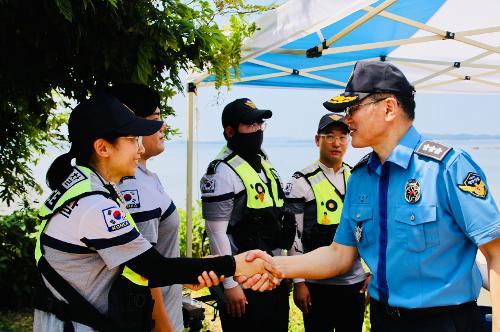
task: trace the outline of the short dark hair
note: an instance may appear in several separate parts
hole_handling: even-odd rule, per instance
[[[371,98],[375,100],[386,98],[393,96],[397,101],[400,106],[403,110],[406,116],[409,120],[413,121],[415,117],[415,109],[416,105],[413,95],[412,97],[400,95],[388,92],[382,92],[378,93],[375,93],[370,95]]]

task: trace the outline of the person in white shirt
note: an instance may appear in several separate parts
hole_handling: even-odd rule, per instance
[[[286,209],[294,213],[298,229],[294,244],[288,255],[300,255],[331,243],[339,223],[350,170],[349,166],[342,160],[348,148],[350,135],[348,127],[344,122],[342,116],[330,113],[323,116],[319,122],[315,142],[319,150],[319,159],[303,169],[294,173],[290,181],[285,187],[286,199]],[[347,273],[333,278],[314,280],[294,279],[294,302],[303,313],[305,332],[335,331],[340,332],[346,331],[350,332],[362,331],[364,316],[365,292],[369,274],[365,272],[358,258],[355,263]]]

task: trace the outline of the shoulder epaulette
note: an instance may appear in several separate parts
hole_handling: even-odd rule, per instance
[[[209,175],[214,175],[218,166],[222,161],[220,160],[215,160],[211,162],[208,167],[207,170],[206,174]]]
[[[370,157],[372,153],[371,152],[367,154],[366,154],[351,170],[351,173],[358,169],[359,169],[367,164]]]
[[[304,174],[300,172],[296,171],[298,172],[296,172],[291,176],[296,179],[297,179],[304,176]]]
[[[447,154],[452,150],[452,147],[447,146],[443,144],[427,140],[421,143],[415,152],[419,155],[425,156],[439,161],[442,161]]]

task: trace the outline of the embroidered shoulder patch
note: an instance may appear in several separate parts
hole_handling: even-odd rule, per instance
[[[76,168],[73,168],[73,169],[70,175],[63,181],[62,186],[64,189],[68,189],[71,187],[84,180],[88,177],[82,172]]]
[[[359,169],[367,164],[369,159],[371,155],[371,152],[366,155],[351,169],[351,173]]]
[[[291,192],[293,186],[292,183],[288,183],[285,185],[284,192],[286,196],[289,196]]]
[[[129,221],[125,217],[125,213],[120,208],[115,206],[116,207],[110,207],[102,210],[103,216],[107,227],[109,232],[112,232],[123,228],[129,226]]]
[[[422,142],[415,152],[420,155],[426,156],[439,161],[442,161],[444,158],[452,148],[443,144],[427,140],[427,141]]]
[[[484,199],[487,196],[488,190],[485,184],[481,178],[478,174],[473,172],[469,172],[464,180],[463,184],[457,184],[458,188],[463,191],[472,195],[472,196]]]
[[[210,193],[214,193],[215,191],[215,179],[208,178],[204,177],[201,181],[201,192],[204,194]]]
[[[130,190],[125,190],[121,192],[124,201],[127,209],[132,208],[140,208],[140,201],[139,194],[137,189],[134,189]]]

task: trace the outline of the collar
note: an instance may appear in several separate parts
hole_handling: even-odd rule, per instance
[[[146,174],[149,174],[150,173],[148,169],[144,166],[142,164],[138,163],[137,169],[141,171]]]
[[[405,169],[407,169],[411,158],[414,151],[417,147],[422,138],[421,134],[412,126],[411,126],[395,148],[393,150],[385,162],[391,162]],[[380,175],[380,169],[381,165],[380,160],[377,154],[373,152],[368,162],[368,167],[370,171],[375,172]]]
[[[333,169],[328,167],[322,163],[318,160],[318,164],[319,166],[325,174],[328,173],[335,175],[338,175],[343,173],[345,169],[345,166],[343,162],[342,165],[339,169],[338,171],[334,171]]]

